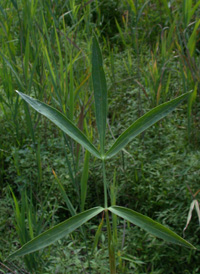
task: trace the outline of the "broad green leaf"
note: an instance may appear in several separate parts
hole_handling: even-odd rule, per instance
[[[96,120],[99,136],[100,136],[100,140],[101,154],[104,154],[104,149],[105,133],[106,129],[107,107],[107,89],[105,76],[103,68],[103,65],[101,51],[98,44],[97,38],[94,36],[93,40],[92,55],[92,75],[94,92],[95,106],[96,116]]]
[[[108,210],[122,218],[140,227],[153,235],[162,239],[168,242],[173,242],[171,243],[182,245],[186,247],[195,249],[195,247],[175,233],[169,229],[148,217],[141,214],[130,209],[122,207],[116,206],[112,206],[108,208]]]
[[[64,237],[73,231],[104,210],[104,208],[100,207],[96,207],[83,212],[76,215],[61,223],[48,230],[35,238],[24,245],[18,250],[12,254],[11,254],[9,258],[17,256],[22,256],[36,251],[46,247],[50,245],[56,241]]]
[[[83,133],[66,117],[60,112],[54,108],[38,100],[32,98],[16,90],[17,93],[32,107],[37,111],[42,114],[50,120],[64,132],[84,147],[95,156],[98,158],[101,158],[100,154],[98,151]]]
[[[105,156],[106,156],[106,159],[110,158],[113,156],[125,147],[128,143],[132,141],[132,139],[141,133],[155,123],[163,118],[171,112],[183,101],[190,96],[190,92],[187,93],[175,99],[160,105],[154,108],[134,122],[128,129],[123,132],[108,151]]]

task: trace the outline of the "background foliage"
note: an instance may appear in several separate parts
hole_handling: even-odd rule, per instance
[[[122,131],[136,119],[151,108],[190,90],[194,90],[194,95],[190,102],[137,138],[128,147],[129,154],[124,152],[116,157],[108,167],[108,181],[116,180],[116,193],[120,204],[138,211],[170,227],[181,235],[186,224],[188,211],[193,198],[192,194],[199,190],[199,147],[200,143],[199,118],[199,45],[199,25],[200,5],[198,1],[74,1],[31,1],[5,0],[0,5],[0,39],[1,43],[0,56],[0,120],[1,124],[0,145],[0,178],[1,198],[0,235],[2,244],[0,249],[1,269],[6,273],[6,267],[18,273],[73,273],[108,273],[106,246],[106,233],[101,234],[98,245],[93,253],[88,243],[94,236],[99,222],[91,222],[86,225],[85,232],[78,231],[59,242],[59,246],[46,248],[44,251],[16,261],[4,261],[9,254],[22,244],[39,234],[47,228],[71,216],[62,192],[59,186],[63,186],[75,209],[80,210],[80,184],[85,155],[83,150],[38,114],[29,109],[13,91],[17,89],[57,108],[76,124],[91,139],[96,143],[97,131],[94,119],[91,73],[91,37],[94,30],[98,35],[101,43],[108,86],[108,97],[109,102],[107,135],[111,139],[118,137]],[[143,232],[138,233],[139,229],[124,222],[118,222],[121,232],[118,236],[118,273],[199,273],[198,252],[167,244]],[[96,202],[103,204],[100,163],[92,157],[89,161],[88,189],[85,208],[96,206]],[[199,228],[197,214],[193,213],[192,219],[185,233],[185,237],[198,248],[199,244]]]

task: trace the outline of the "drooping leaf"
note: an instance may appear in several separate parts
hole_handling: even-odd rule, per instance
[[[151,234],[168,242],[173,242],[171,243],[182,245],[186,247],[195,249],[195,247],[185,240],[178,235],[174,232],[162,225],[148,217],[141,214],[130,209],[118,206],[112,206],[108,208],[108,210],[122,218],[136,225],[145,230]]]
[[[48,246],[72,232],[86,222],[100,213],[105,209],[101,207],[96,207],[91,209],[90,209],[74,216],[59,224],[48,230],[35,238],[24,245],[18,250],[12,254],[11,254],[9,258],[11,258],[17,256],[22,256],[33,252],[41,249]]]
[[[186,226],[184,227],[183,232],[186,230],[190,222],[192,217],[192,213],[195,206],[195,208],[198,216],[199,222],[199,226],[200,224],[200,209],[199,204],[197,200],[193,200],[190,206],[190,209],[188,214]]]
[[[132,139],[141,133],[155,123],[163,118],[171,112],[183,101],[190,95],[190,92],[187,93],[175,99],[160,105],[154,108],[134,122],[130,127],[121,134],[106,154],[107,159],[112,157],[121,150],[130,142],[132,141]]]
[[[16,90],[17,93],[32,107],[37,111],[46,117],[50,120],[64,132],[67,134],[77,142],[87,149],[92,154],[98,158],[101,158],[100,154],[98,151],[83,133],[66,117],[60,112],[54,108],[38,100],[32,98]]]
[[[96,37],[94,36],[93,40],[92,55],[92,74],[94,93],[95,105],[96,121],[100,139],[101,154],[104,154],[104,148],[105,134],[106,129],[107,107],[107,89],[105,76],[103,68],[102,56],[100,48]]]

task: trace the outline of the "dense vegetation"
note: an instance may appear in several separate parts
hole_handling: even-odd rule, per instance
[[[119,204],[136,210],[171,228],[199,249],[200,216],[196,214],[195,209],[188,227],[183,233],[191,203],[194,199],[199,200],[199,159],[200,155],[199,96],[200,55],[199,25],[200,5],[199,1],[138,1],[127,0],[121,1],[47,1],[6,0],[0,3],[0,39],[1,43],[0,56],[0,121],[1,125],[0,144],[0,179],[1,185],[0,214],[0,270],[4,273],[12,272],[19,273],[109,273],[109,267],[107,245],[107,233],[103,225],[98,241],[93,244],[96,232],[101,225],[102,216],[86,223],[82,228],[43,250],[14,260],[6,259],[12,252],[40,233],[72,215],[71,203],[78,213],[83,209],[81,185],[87,184],[87,194],[84,205],[85,209],[103,204],[101,166],[99,160],[87,154],[84,150],[45,118],[28,107],[15,92],[16,89],[49,104],[62,112],[82,130],[93,143],[98,147],[96,122],[94,116],[91,55],[93,31],[98,37],[101,45],[108,88],[108,98],[109,104],[107,126],[107,138],[111,141],[116,138],[134,121],[152,108],[191,90],[192,94],[189,101],[179,106],[177,110],[133,140],[121,154],[117,154],[112,162],[107,163],[107,182],[114,182],[110,191],[111,200],[117,198]],[[200,273],[199,256],[198,251],[169,244],[120,219],[117,219],[118,232],[117,236],[116,257],[118,273],[181,273]]]

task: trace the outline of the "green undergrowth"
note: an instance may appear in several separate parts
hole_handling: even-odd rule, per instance
[[[134,121],[155,106],[172,99],[190,90],[197,90],[191,105],[180,105],[177,110],[136,138],[110,162],[106,163],[108,183],[115,181],[115,193],[119,204],[130,208],[150,217],[177,232],[196,247],[197,251],[185,249],[178,246],[173,246],[151,236],[133,225],[118,219],[118,243],[116,249],[116,258],[118,273],[155,274],[169,273],[176,274],[200,274],[199,259],[199,221],[195,210],[187,230],[183,233],[192,199],[192,194],[199,190],[200,137],[199,114],[199,39],[195,36],[200,31],[192,32],[199,19],[199,6],[192,16],[184,12],[184,7],[192,3],[193,7],[197,1],[108,1],[58,1],[13,1],[0,3],[0,37],[3,42],[0,51],[0,202],[0,272],[6,273],[9,269],[18,273],[79,273],[102,274],[109,272],[107,245],[107,236],[104,226],[95,251],[91,244],[103,216],[87,223],[84,227],[86,238],[80,229],[61,240],[57,244],[38,252],[36,256],[36,267],[28,268],[23,257],[13,261],[6,261],[7,256],[21,246],[12,191],[18,203],[20,210],[24,211],[24,227],[30,239],[30,230],[35,236],[46,229],[70,217],[71,213],[67,207],[55,175],[70,198],[76,211],[80,213],[80,184],[84,162],[85,151],[53,127],[51,123],[26,107],[13,91],[17,89],[59,109],[86,133],[87,137],[98,147],[97,129],[94,118],[91,76],[91,37],[95,29],[101,43],[106,77],[108,85],[108,100],[109,104],[106,134],[108,143],[112,142]],[[100,161],[91,155],[89,162],[89,171],[85,209],[103,204],[103,191]],[[23,195],[27,196],[27,201],[23,200]],[[165,6],[167,2],[171,3],[170,7]],[[195,198],[199,201],[200,192]]]
[[[155,219],[171,228],[181,235],[186,222],[191,199],[191,195],[187,187],[188,186],[195,191],[199,186],[199,156],[198,145],[188,144],[187,135],[187,120],[184,113],[186,108],[182,106],[176,113],[171,115],[164,121],[154,126],[142,135],[135,139],[127,148],[130,154],[125,152],[115,157],[113,163],[107,165],[108,171],[108,181],[112,182],[115,168],[119,169],[116,177],[117,185],[117,195],[119,203],[138,211]],[[119,221],[118,225],[120,229],[119,236],[119,252],[118,263],[122,260],[125,273],[162,273],[168,269],[169,273],[188,273],[192,267],[195,274],[199,271],[196,251],[190,251],[177,247],[173,247],[143,232],[138,234],[139,229],[131,225]],[[38,194],[40,198],[47,194],[49,188],[52,187],[51,193],[54,198],[50,199],[47,211],[54,211],[54,223],[65,220],[69,215],[52,173],[52,168],[56,171],[68,194],[76,202],[76,196],[70,182],[69,176],[65,164],[65,157],[60,151],[60,137],[48,140],[46,144],[41,145],[41,157],[43,172],[42,190]],[[59,246],[50,248],[43,258],[43,271],[63,273],[67,271],[82,273],[82,271],[90,271],[85,256],[86,250],[79,232],[75,232],[65,240],[61,241]],[[13,155],[17,151],[11,148],[11,154],[6,157],[7,173],[4,180],[13,184],[19,200],[21,191],[26,186],[34,185],[37,180],[37,170],[31,144],[17,150],[19,159],[18,166],[21,175],[17,175],[17,171],[14,162]],[[88,192],[86,207],[95,206],[97,202],[102,204],[102,189],[100,169],[98,160],[91,159],[88,183]],[[103,232],[100,238],[98,249],[91,258],[91,273],[108,273],[109,266],[107,262],[106,247],[106,236]],[[137,111],[134,111],[132,100],[129,99],[126,105],[126,113],[123,120],[117,119],[119,128],[113,127],[112,132],[114,136],[122,130],[124,126],[137,116]],[[13,225],[14,217],[10,205],[1,216],[1,232],[6,234],[6,230],[8,223],[4,221],[9,215],[9,228],[14,244],[17,236]],[[197,215],[193,214],[193,218],[184,236],[198,248],[198,235],[199,231]],[[87,235],[93,238],[98,222],[86,224]],[[132,92],[127,91],[123,98],[129,98],[133,96]],[[5,253],[9,239],[2,241]],[[5,200],[11,198],[8,193],[2,201],[2,208]],[[9,243],[10,248],[4,255],[14,249],[13,244]],[[172,263],[180,257],[178,265]],[[66,260],[71,262],[67,267],[65,264]],[[113,107],[117,107],[117,98]],[[161,248],[163,255],[158,255]],[[50,135],[51,129],[45,134]],[[4,189],[8,191],[5,185]]]

